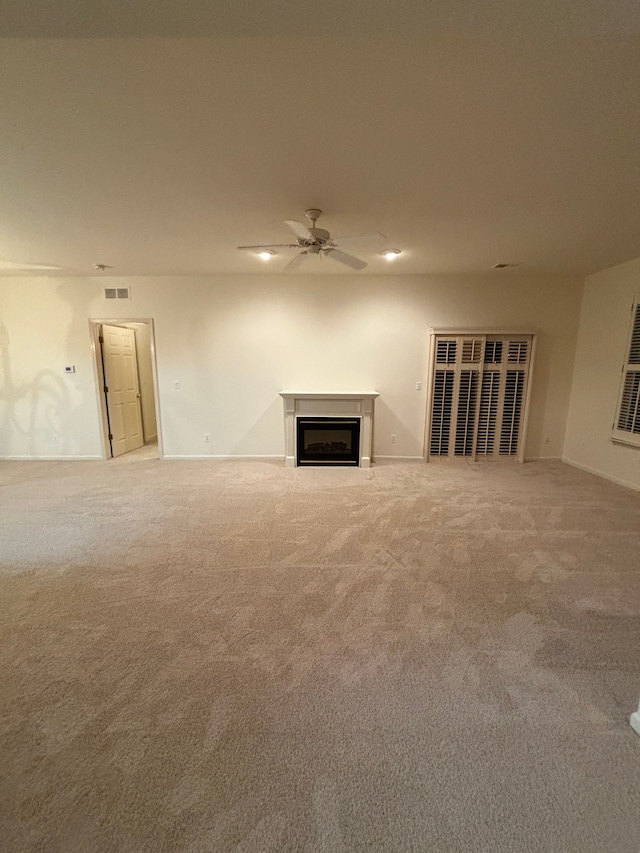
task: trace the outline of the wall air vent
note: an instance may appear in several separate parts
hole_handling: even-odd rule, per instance
[[[130,299],[131,297],[129,288],[105,288],[104,293],[105,299]]]

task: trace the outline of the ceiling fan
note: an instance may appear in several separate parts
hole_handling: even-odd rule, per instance
[[[367,235],[332,238],[329,231],[316,226],[317,221],[323,212],[319,209],[311,208],[306,211],[306,216],[310,222],[310,227],[296,220],[286,220],[285,223],[297,238],[296,242],[289,243],[238,247],[239,250],[260,251],[268,252],[275,254],[274,250],[281,249],[298,249],[302,250],[285,266],[285,271],[291,271],[297,268],[312,256],[324,256],[357,270],[365,268],[368,264],[359,258],[341,250],[338,245],[350,241],[360,241],[372,239],[383,241],[387,238],[379,232]]]

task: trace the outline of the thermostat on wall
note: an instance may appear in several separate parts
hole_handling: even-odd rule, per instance
[[[64,369],[65,373],[75,373],[75,365],[67,365],[69,366],[65,366]]]

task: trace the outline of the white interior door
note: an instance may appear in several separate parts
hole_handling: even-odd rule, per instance
[[[142,446],[144,442],[142,425],[138,371],[134,330],[127,328],[102,324],[102,344],[105,385],[112,452],[115,457]]]

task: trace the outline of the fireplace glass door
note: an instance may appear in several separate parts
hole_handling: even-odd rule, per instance
[[[299,466],[308,465],[336,465],[359,466],[360,418],[306,417],[298,417],[297,422],[297,462]]]

